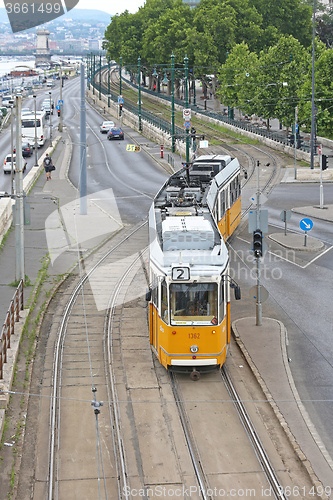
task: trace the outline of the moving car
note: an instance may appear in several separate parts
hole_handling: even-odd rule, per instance
[[[32,156],[33,152],[33,146],[29,144],[31,143],[25,142],[27,143],[22,143],[22,156],[24,157],[28,157]],[[14,147],[13,151],[14,155],[16,153],[16,149]]]
[[[3,170],[5,174],[8,173],[10,174],[11,172],[11,163],[12,161],[11,154],[8,154],[5,158],[3,166]],[[16,166],[16,155],[13,155],[13,168],[15,174]]]
[[[107,137],[109,140],[116,139],[124,140],[124,133],[120,127],[113,127],[108,131],[107,136]]]
[[[31,157],[33,153],[33,146],[28,143],[22,143],[22,156],[25,157]]]
[[[53,114],[52,104],[51,106],[49,100],[44,100],[46,101],[43,101],[41,109],[41,110],[46,112],[44,113],[47,115]]]
[[[115,126],[115,123],[112,121],[104,121],[100,126],[100,132],[103,133],[107,133],[110,129],[110,128]]]
[[[3,170],[5,174],[8,173],[10,174],[11,173],[11,169],[12,159],[11,154],[7,154],[9,155],[6,155],[3,166]],[[17,155],[13,154],[13,168],[14,174],[16,171],[16,156]],[[23,168],[23,173],[26,169],[26,163],[24,163]]]

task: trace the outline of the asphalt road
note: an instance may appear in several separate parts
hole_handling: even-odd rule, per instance
[[[286,325],[288,337],[288,355],[290,359],[290,366],[298,392],[320,436],[331,456],[333,456],[333,434],[332,430],[333,408],[333,346],[332,342],[333,326],[332,300],[333,266],[333,240],[332,223],[318,219],[313,219],[315,225],[308,235],[325,242],[325,247],[318,252],[296,251],[284,249],[268,238],[268,234],[284,232],[284,224],[280,218],[281,211],[294,209],[287,227],[288,231],[304,234],[299,225],[300,220],[305,216],[297,212],[297,207],[317,205],[319,201],[319,186],[314,184],[280,184],[272,192],[263,208],[269,211],[269,231],[264,237],[269,249],[261,263],[261,282],[269,293],[269,297],[262,305],[262,316],[277,318]],[[250,299],[250,288],[256,284],[255,264],[252,257],[252,238],[246,224],[238,238],[232,240],[231,245],[242,258],[243,262],[233,254],[232,265],[234,276],[241,286],[243,300],[233,304],[233,312],[238,318],[246,315],[255,316],[255,301]],[[328,184],[324,186],[325,202],[333,204],[333,184]]]

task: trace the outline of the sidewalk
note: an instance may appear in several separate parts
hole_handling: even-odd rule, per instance
[[[281,425],[284,429],[294,450],[311,477],[314,486],[319,486],[318,479],[324,486],[333,486],[333,462],[315,429],[301,401],[292,377],[287,354],[287,333],[283,324],[275,319],[262,318],[262,326],[256,326],[256,320],[253,316],[236,320],[232,324],[232,329],[237,344],[238,344],[258,381],[267,399],[271,405]]]

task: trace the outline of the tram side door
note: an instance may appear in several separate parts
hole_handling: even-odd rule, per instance
[[[159,307],[160,301],[160,285],[156,287],[156,289],[155,306],[153,324],[153,345],[156,350],[158,349],[158,335],[159,315],[160,305]]]
[[[225,216],[226,234],[226,238],[228,238],[230,235],[230,183],[229,183],[225,190],[225,205],[226,209]]]

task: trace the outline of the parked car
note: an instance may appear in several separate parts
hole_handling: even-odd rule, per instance
[[[110,128],[115,126],[115,123],[112,121],[104,121],[100,126],[100,132],[103,133],[107,133],[110,129]]]
[[[116,139],[124,140],[124,133],[120,127],[113,127],[108,131],[107,136],[107,137],[109,140]]]

